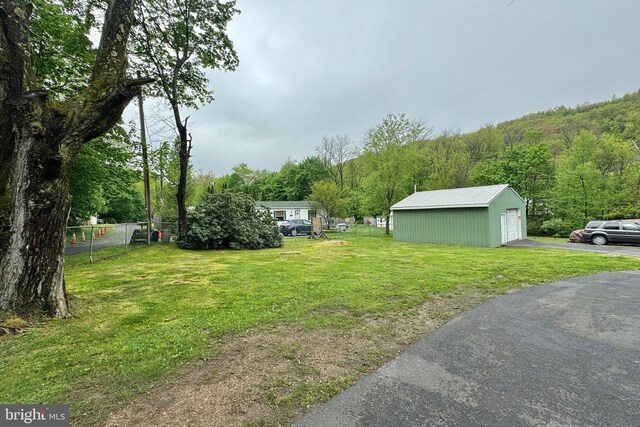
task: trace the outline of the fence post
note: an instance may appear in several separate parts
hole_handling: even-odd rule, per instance
[[[94,228],[92,224],[91,228],[91,232],[90,251],[90,257],[89,259],[91,264],[95,263],[94,262],[92,254],[93,254],[94,233]]]
[[[128,248],[128,223],[125,223],[125,237],[124,235],[125,241],[125,253],[127,252]]]

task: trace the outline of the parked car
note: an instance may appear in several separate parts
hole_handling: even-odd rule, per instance
[[[284,225],[280,227],[282,234],[286,236],[296,236],[300,234],[311,234],[312,230],[312,225],[311,221],[307,220],[297,219],[293,219],[295,220],[290,220]]]
[[[349,227],[349,224],[343,223],[339,223],[337,224],[336,225],[336,230],[339,232],[344,232],[348,231]]]
[[[640,224],[633,221],[615,220],[611,221],[601,220],[589,222],[585,228],[583,235],[583,239],[588,242],[598,245],[604,245],[608,243],[629,243],[640,244]]]

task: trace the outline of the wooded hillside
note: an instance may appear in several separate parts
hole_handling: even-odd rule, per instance
[[[418,190],[425,190],[505,183],[511,184],[527,202],[530,234],[566,235],[573,229],[583,227],[588,220],[595,218],[619,218],[640,217],[640,91],[607,101],[570,108],[562,106],[495,125],[488,125],[469,133],[446,131],[434,136],[426,131],[427,138],[414,142],[396,141],[404,155],[399,156],[396,147],[386,147],[390,151],[371,152],[371,135],[388,123],[387,135],[393,139],[391,128],[401,123],[404,116],[390,116],[366,134],[362,141],[354,141],[343,135],[326,137],[316,149],[319,154],[299,162],[286,161],[279,172],[251,169],[245,164],[238,165],[232,174],[215,179],[215,186],[217,190],[230,189],[245,192],[260,200],[286,200],[328,198],[342,198],[340,215],[387,215],[386,208],[375,193],[380,168],[371,162],[381,158],[401,163],[392,199],[394,203],[412,192],[415,185]],[[332,181],[335,187],[332,196],[327,196],[327,189],[320,195],[312,195],[312,184],[317,181]]]

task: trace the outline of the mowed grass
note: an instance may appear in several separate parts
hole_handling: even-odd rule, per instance
[[[52,320],[21,335],[0,338],[0,403],[71,403],[73,417],[80,425],[101,423],[110,412],[199,356],[215,354],[220,338],[244,333],[248,330],[286,324],[304,328],[355,328],[367,317],[392,317],[420,306],[435,296],[452,296],[475,293],[497,295],[519,287],[549,282],[572,276],[619,270],[637,270],[640,266],[640,259],[605,256],[582,252],[521,248],[487,249],[409,244],[396,242],[386,237],[354,237],[346,234],[336,236],[347,241],[346,246],[326,246],[322,240],[290,239],[283,248],[259,251],[183,251],[172,245],[159,245],[112,257],[91,265],[86,263],[86,256],[71,257],[66,269],[67,287],[72,296],[74,319]],[[283,254],[295,250],[301,254]]]
[[[565,244],[569,243],[569,241],[568,237],[558,237],[538,236],[529,236],[528,238],[535,241],[546,243],[552,243]]]

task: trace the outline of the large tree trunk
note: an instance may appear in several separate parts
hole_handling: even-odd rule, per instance
[[[60,135],[41,132],[49,127],[40,115],[43,111],[43,101],[37,98],[16,108],[3,118],[3,122],[12,121],[12,132],[2,133],[4,154],[0,160],[3,170],[0,197],[3,201],[2,231],[0,235],[0,308],[23,315],[34,313],[45,313],[59,317],[67,316],[69,312],[63,277],[65,230],[69,208],[69,164],[62,159],[72,153],[60,153]]]
[[[0,0],[0,292],[0,313],[15,313],[22,316],[42,315],[65,317],[70,315],[64,280],[64,252],[66,223],[70,205],[69,186],[70,169],[82,144],[107,132],[117,121],[130,100],[149,79],[123,81],[126,65],[126,45],[132,20],[133,0],[114,0],[109,2],[96,62],[88,88],[67,101],[53,104],[48,101],[46,91],[37,91],[29,48],[29,18],[31,7],[25,0]]]
[[[187,215],[186,199],[188,175],[190,154],[191,150],[191,135],[187,132],[188,117],[183,123],[180,118],[177,106],[174,109],[180,142],[179,150],[180,172],[178,186],[176,195],[178,212],[178,240],[186,240],[188,228]]]

